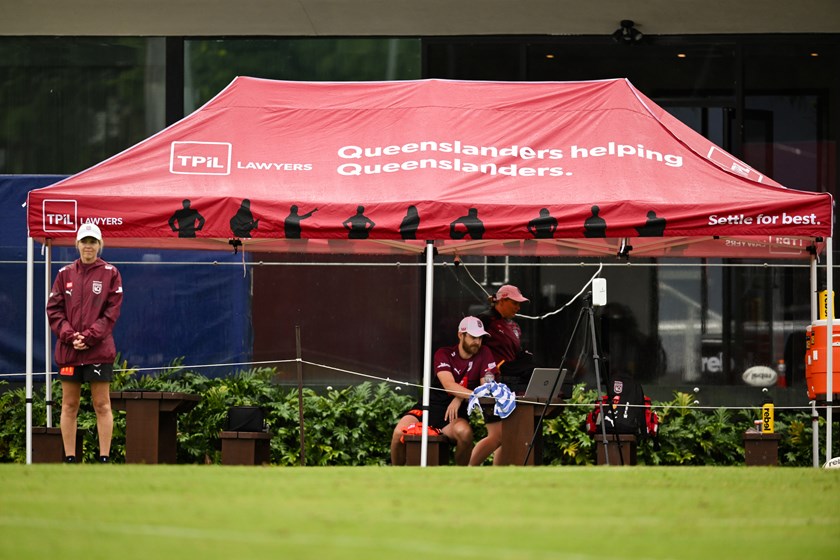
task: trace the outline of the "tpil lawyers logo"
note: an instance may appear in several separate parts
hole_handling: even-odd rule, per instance
[[[232,145],[228,143],[216,142],[172,142],[171,147],[170,172],[174,174],[219,175],[229,175],[232,149]]]
[[[53,200],[45,199],[42,204],[43,228],[43,232],[75,232],[77,229],[77,202],[74,200]]]

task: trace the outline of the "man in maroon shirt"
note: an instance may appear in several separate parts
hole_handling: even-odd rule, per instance
[[[480,316],[487,326],[490,336],[486,346],[492,353],[501,374],[497,380],[505,384],[518,395],[523,395],[534,366],[531,354],[522,350],[522,331],[519,325],[514,319],[520,309],[522,303],[530,301],[523,296],[519,288],[513,285],[502,285],[491,299],[491,308]],[[481,465],[494,452],[494,464],[498,463],[502,432],[501,419],[491,413],[492,407],[483,407],[487,436],[476,444],[470,460],[470,465]]]
[[[520,310],[521,304],[530,301],[523,296],[519,288],[513,285],[502,285],[491,299],[491,308],[479,316],[486,326],[487,331],[492,336],[488,340],[487,344],[499,366],[501,377],[500,381],[518,394],[522,394],[526,387],[534,366],[533,356],[522,348],[522,331],[520,325],[514,320]]]
[[[433,367],[434,371],[429,400],[428,425],[437,429],[456,444],[455,459],[457,465],[468,465],[473,446],[473,433],[467,417],[467,402],[474,389],[479,385],[486,372],[496,374],[496,364],[490,351],[482,345],[483,338],[488,335],[481,321],[477,317],[468,316],[459,323],[457,345],[439,348],[434,355]],[[398,423],[393,432],[391,446],[392,465],[405,465],[405,445],[401,440],[405,430],[412,424],[422,425],[422,403],[417,403]]]
[[[54,355],[62,385],[62,406],[60,422],[66,462],[76,463],[75,448],[78,413],[82,382],[90,382],[93,405],[96,415],[100,450],[98,462],[108,462],[113,428],[113,419],[110,400],[110,384],[116,352],[112,331],[120,313],[123,296],[121,276],[116,268],[98,257],[103,245],[101,231],[94,223],[81,224],[78,231],[76,245],[81,257],[59,270],[48,299],[46,309],[50,327],[57,338]]]

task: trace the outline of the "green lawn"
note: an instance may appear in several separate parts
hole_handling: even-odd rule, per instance
[[[756,467],[546,467],[528,468],[256,467],[106,465],[5,465],[0,465],[0,559],[121,559],[254,558],[291,559],[376,558],[577,559],[831,559],[840,558],[840,470]]]

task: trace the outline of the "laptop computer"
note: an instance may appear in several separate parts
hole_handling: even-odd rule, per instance
[[[557,368],[534,368],[524,396],[528,398],[548,399],[550,401],[555,400],[560,394],[567,372],[565,367],[561,371]],[[551,393],[553,387],[555,392]]]

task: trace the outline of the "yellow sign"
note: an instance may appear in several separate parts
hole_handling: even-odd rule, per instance
[[[761,419],[761,429],[762,433],[774,433],[774,405],[771,403],[766,403],[762,406]]]
[[[828,294],[827,290],[819,291],[819,319],[823,320],[827,318],[827,310],[828,300],[827,296]],[[836,318],[834,306],[832,300],[832,317]]]

